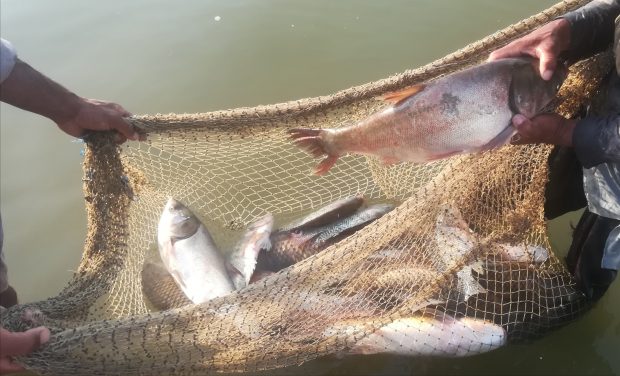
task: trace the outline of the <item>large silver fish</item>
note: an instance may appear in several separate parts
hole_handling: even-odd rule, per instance
[[[327,156],[318,165],[315,172],[320,175],[326,173],[336,162],[339,157],[350,153],[379,156],[387,165],[402,161],[421,163],[449,157],[458,154],[484,151],[507,144],[515,131],[511,124],[512,116],[519,113],[532,118],[552,100],[566,75],[565,69],[558,69],[550,81],[542,81],[532,60],[520,58],[498,60],[469,68],[383,97],[394,104],[352,126],[334,129],[293,129],[289,132],[295,143],[316,157]]]
[[[265,252],[260,253],[258,257],[258,268],[264,270],[279,271],[317,253],[357,231],[392,210],[394,206],[390,204],[376,204],[359,210],[352,215],[337,220],[324,226],[292,231],[286,230],[278,231],[271,236],[271,249]]]
[[[217,248],[207,229],[195,215],[185,206],[177,200],[170,198],[164,208],[158,227],[158,238],[159,252],[165,267],[185,294],[193,303],[198,304],[220,296],[224,296],[235,290],[233,283],[227,272],[226,261]]]
[[[469,356],[486,352],[499,348],[507,342],[507,335],[505,330],[500,326],[484,320],[467,317],[455,318],[446,315],[439,318],[416,316],[397,319],[362,338],[346,351],[337,355],[341,356],[352,354],[391,354],[407,356],[433,356],[456,357]],[[340,334],[361,332],[363,327],[361,322],[342,323],[327,329],[323,335],[327,336]]]

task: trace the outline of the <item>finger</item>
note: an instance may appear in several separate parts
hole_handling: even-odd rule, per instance
[[[538,52],[540,64],[539,65],[540,74],[543,80],[547,80],[551,79],[556,68],[557,62],[556,57],[552,54],[545,50],[539,49]]]
[[[488,57],[487,61],[492,61],[500,59],[508,58],[513,57],[521,57],[525,54],[530,54],[527,52],[516,43],[513,42],[499,49],[492,52]]]
[[[10,358],[6,357],[2,357],[1,359],[0,357],[0,374],[5,374],[19,372],[24,370],[24,367],[23,367],[17,363],[13,362]]]
[[[111,124],[112,128],[118,132],[127,139],[130,139],[136,141],[139,139],[138,133],[136,132],[134,128],[129,122],[129,121],[123,118],[117,118]]]
[[[24,332],[7,332],[3,334],[3,340],[5,348],[3,348],[2,354],[10,356],[26,355],[34,351],[49,340],[51,334],[48,328],[42,327],[38,327],[36,328],[30,329]]]
[[[511,51],[506,48],[502,48],[502,49],[494,51],[490,54],[487,60],[489,62],[504,58],[512,57],[514,56],[511,52]]]
[[[114,142],[119,145],[123,143],[128,139],[125,136],[117,132],[115,133],[114,134]]]
[[[521,114],[517,114],[513,116],[512,121],[513,126],[519,131],[524,128],[528,126],[531,122],[528,118]]]
[[[531,121],[526,117],[520,114],[516,114],[512,119],[512,123],[517,132],[511,139],[511,144],[524,144],[528,143],[528,135],[530,131],[531,125]]]
[[[111,104],[116,111],[119,112],[122,117],[128,117],[132,116],[132,114],[119,104],[115,103],[111,103]]]

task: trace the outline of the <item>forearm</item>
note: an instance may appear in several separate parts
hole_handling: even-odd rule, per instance
[[[57,83],[48,78],[31,67],[26,63],[18,59],[9,76],[0,85],[0,100],[4,102],[28,111],[33,112],[46,117],[54,121],[59,124],[68,121],[76,116],[80,109],[80,98],[76,95]]]
[[[568,21],[570,25],[570,45],[568,49],[565,53],[566,57],[569,61],[575,61],[601,51],[611,44],[613,40],[614,30],[614,20],[620,13],[620,0],[595,0],[590,3],[562,17]]]
[[[620,113],[608,116],[600,117],[587,117],[578,121],[573,133],[573,144],[577,155],[580,161],[585,168],[589,168],[602,163],[620,163]]]

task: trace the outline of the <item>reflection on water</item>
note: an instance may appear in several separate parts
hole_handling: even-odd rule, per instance
[[[491,0],[450,1],[410,0],[373,1],[369,0],[312,1],[244,0],[185,1],[176,7],[164,0],[143,0],[98,2],[78,0],[33,1],[1,0],[1,36],[13,42],[22,58],[81,95],[117,101],[134,113],[197,112],[277,102],[330,93],[424,64],[517,20],[550,6],[554,1],[531,0],[515,2]],[[86,223],[81,191],[81,146],[59,132],[49,121],[2,104],[1,111],[1,203],[6,233],[5,246],[12,284],[17,287],[22,301],[38,300],[54,294],[65,285],[78,262],[84,238]],[[620,373],[620,360],[615,353],[620,346],[619,300],[620,289],[616,284],[598,306],[581,320],[530,345],[511,346],[485,355],[456,360],[410,359],[387,357],[352,358],[341,361],[322,360],[306,365],[299,370],[307,373],[358,374],[532,373],[584,373],[601,374]],[[571,238],[567,222],[577,223],[577,214],[553,221],[555,251],[563,254]]]

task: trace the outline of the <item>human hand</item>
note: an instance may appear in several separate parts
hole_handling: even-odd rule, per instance
[[[24,370],[22,366],[14,362],[12,358],[14,356],[26,355],[36,350],[50,339],[50,330],[44,327],[38,327],[22,332],[12,332],[0,327],[0,374],[7,374],[17,372]]]
[[[145,140],[144,135],[140,135],[125,118],[132,115],[118,104],[99,100],[82,98],[78,98],[77,110],[73,117],[67,120],[56,121],[58,127],[66,133],[75,137],[84,137],[91,131],[116,131],[115,139],[117,143],[122,143],[128,139],[135,140]]]
[[[565,146],[572,146],[572,142],[573,132],[576,124],[576,120],[569,120],[557,114],[543,114],[535,116],[531,120],[520,114],[516,114],[512,119],[512,124],[518,132],[510,143],[517,144],[542,143]]]
[[[539,60],[539,69],[541,77],[545,80],[549,80],[552,76],[558,64],[560,54],[569,48],[570,40],[570,25],[568,21],[564,19],[559,19],[550,22],[527,35],[514,41],[490,54],[488,61],[492,61],[504,58],[515,57],[530,56]]]

